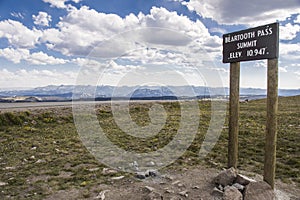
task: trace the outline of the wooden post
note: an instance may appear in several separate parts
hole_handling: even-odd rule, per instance
[[[276,154],[277,131],[277,121],[278,99],[278,58],[274,59],[269,59],[268,62],[267,77],[268,75],[267,104],[267,110],[266,139],[265,150],[264,171],[264,181],[266,182],[274,189],[275,176]]]
[[[234,63],[230,63],[230,90],[229,121],[229,131],[228,152],[228,168],[232,167],[237,168],[238,152],[238,142],[239,120],[239,98],[240,66],[240,62],[236,62]]]

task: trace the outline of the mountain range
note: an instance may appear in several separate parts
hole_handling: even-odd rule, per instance
[[[229,88],[223,87],[188,86],[118,86],[120,87],[105,85],[96,86],[86,85],[77,86],[73,85],[49,85],[49,86],[33,88],[34,89],[0,91],[0,97],[2,101],[8,100],[12,100],[17,97],[35,97],[36,101],[68,101],[73,99],[78,100],[89,100],[93,99],[100,100],[104,100],[113,98],[150,99],[155,98],[159,99],[190,98],[201,98],[199,99],[208,98],[228,98],[229,92]],[[240,88],[240,97],[245,99],[246,98],[252,99],[253,98],[265,98],[267,93],[266,89],[254,88]],[[293,96],[300,95],[300,89],[278,89],[279,96]],[[35,101],[34,98],[30,98],[30,101]]]

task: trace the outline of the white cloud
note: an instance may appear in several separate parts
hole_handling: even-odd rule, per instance
[[[279,72],[283,73],[287,73],[288,72],[287,67],[288,69],[288,66],[280,67],[279,65]]]
[[[74,84],[76,79],[77,73],[76,73],[72,71],[65,71],[63,72],[55,70],[43,70],[31,69],[33,70],[20,69],[16,71],[10,71],[7,69],[1,69],[0,72],[1,79],[0,80],[0,88],[4,88],[21,87],[19,86],[26,87],[34,87],[50,85],[59,85],[63,84],[68,85]]]
[[[119,56],[130,50],[141,48],[145,48],[150,45],[154,45],[163,47],[166,46],[184,46],[193,41],[198,44],[197,49],[199,46],[212,54],[221,54],[221,49],[222,39],[216,36],[211,36],[208,30],[201,21],[191,21],[188,17],[169,11],[164,8],[160,8],[154,7],[150,10],[150,14],[145,15],[141,13],[137,15],[131,14],[123,18],[114,14],[110,14],[100,13],[84,5],[80,9],[74,8],[69,9],[67,16],[61,18],[61,21],[57,24],[58,29],[49,29],[45,30],[41,41],[47,43],[47,47],[60,52],[66,55],[87,55],[96,46],[100,45],[102,47],[97,49],[98,56],[109,57]]]
[[[293,22],[298,23],[300,24],[300,13],[295,20],[295,21]]]
[[[54,56],[50,56],[42,52],[36,52],[31,54],[29,50],[27,49],[20,49],[7,48],[3,49],[0,49],[0,56],[5,58],[15,63],[20,63],[21,61],[25,61],[31,64],[36,65],[45,65],[64,64],[68,62],[68,61],[63,59],[52,57]]]
[[[293,25],[290,23],[287,24],[283,26],[280,26],[280,35],[279,33],[280,39],[285,40],[291,40],[295,39],[297,35],[300,31],[300,25],[294,24],[296,25]]]
[[[277,20],[282,21],[294,14],[300,13],[300,5],[298,0],[292,0],[286,1],[278,0],[274,0],[271,2],[267,0],[239,1],[241,0],[201,0],[203,1],[195,0],[191,0],[188,2],[182,2],[182,4],[187,6],[191,11],[196,11],[197,13],[205,18],[210,18],[216,21],[220,24],[238,24],[255,25],[275,22]]]
[[[296,58],[300,59],[300,43],[293,44],[281,43],[280,43],[279,47],[280,55],[285,57],[290,60],[292,60]]]
[[[64,8],[68,7],[67,6],[66,7],[65,2],[70,1],[68,0],[42,0],[46,3],[50,3],[51,7]],[[82,0],[72,0],[73,2],[78,3]]]
[[[32,15],[33,21],[34,19],[34,24],[42,26],[49,26],[49,21],[50,23],[52,21],[51,17],[52,16],[45,12],[39,12],[38,15]]]
[[[42,32],[39,30],[33,29],[29,29],[21,23],[17,21],[11,20],[3,20],[5,21],[0,21],[0,38],[6,38],[10,44],[16,47],[27,48],[34,48],[35,46],[39,41],[38,41],[40,36],[42,36]]]
[[[24,18],[23,14],[19,12],[20,13],[13,12],[9,14],[12,14],[10,15],[16,18],[19,18],[24,19]]]

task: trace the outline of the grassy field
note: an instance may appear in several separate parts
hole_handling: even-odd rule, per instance
[[[84,189],[82,196],[88,198],[91,192],[97,192],[94,186],[104,183],[109,183],[112,174],[103,174],[102,169],[106,167],[97,161],[86,149],[79,138],[73,120],[71,108],[54,108],[15,112],[0,112],[0,199],[10,198],[21,199],[19,198],[40,199],[59,190],[65,190],[75,188]],[[276,178],[288,183],[295,183],[299,188],[300,184],[300,96],[279,98],[277,158]],[[266,115],[266,100],[255,100],[248,103],[242,103],[240,110],[239,155],[239,169],[257,173],[263,174],[264,147]],[[167,112],[167,122],[163,128],[157,135],[145,140],[135,138],[127,135],[120,130],[114,121],[109,104],[97,107],[97,115],[101,125],[112,142],[125,150],[140,152],[151,152],[164,146],[171,140],[178,130],[180,119],[180,105],[175,102],[163,102],[162,104]],[[228,121],[224,125],[223,130],[217,144],[204,160],[199,159],[198,153],[205,134],[209,125],[211,103],[207,101],[200,101],[199,105],[201,118],[198,133],[195,139],[184,155],[171,165],[167,167],[169,169],[200,165],[216,168],[226,167],[227,157]],[[130,113],[134,121],[141,126],[149,124],[150,120],[148,113],[152,103],[133,103],[130,108]],[[123,172],[119,172],[113,176],[123,175],[132,176]]]

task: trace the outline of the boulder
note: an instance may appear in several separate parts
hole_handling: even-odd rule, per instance
[[[243,200],[243,196],[242,194],[236,187],[232,186],[226,186],[225,189],[223,197],[223,200]]]
[[[218,185],[226,186],[228,185],[232,185],[235,180],[237,176],[237,170],[236,172],[235,168],[232,167],[228,169],[221,172],[217,175],[218,176],[214,178],[214,183]]]
[[[246,186],[244,196],[244,200],[273,200],[275,199],[275,195],[274,191],[269,184],[263,181],[258,181],[260,182],[251,182]]]

